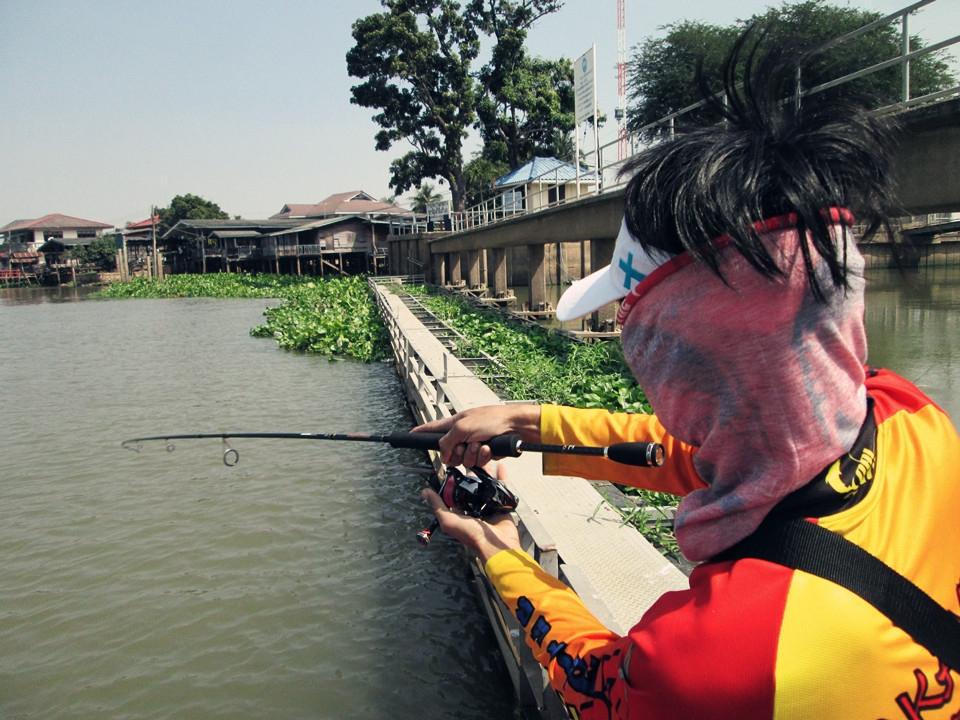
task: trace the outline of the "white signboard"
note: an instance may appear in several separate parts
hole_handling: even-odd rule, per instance
[[[426,205],[426,212],[428,220],[435,219],[441,219],[450,213],[449,199],[444,199],[431,202]]]
[[[575,114],[576,124],[593,120],[596,113],[595,46],[575,60],[574,68]]]

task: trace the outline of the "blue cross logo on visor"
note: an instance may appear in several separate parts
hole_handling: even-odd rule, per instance
[[[636,279],[637,283],[643,280],[647,276],[633,268],[633,254],[631,251],[625,260],[621,259],[618,264],[621,270],[625,273],[624,285],[624,289],[631,290],[631,281]]]

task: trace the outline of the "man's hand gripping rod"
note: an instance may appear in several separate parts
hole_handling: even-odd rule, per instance
[[[516,510],[518,501],[511,491],[479,467],[472,468],[472,475],[464,475],[455,468],[448,467],[443,481],[438,491],[447,507],[459,509],[462,513],[481,519],[496,514]],[[486,442],[494,457],[519,457],[524,450],[586,455],[601,456],[621,463],[640,466],[659,467],[664,463],[664,447],[658,443],[644,442],[627,442],[605,447],[591,447],[526,443],[514,432],[493,437]],[[408,437],[397,437],[398,443],[417,442],[417,436],[423,436],[423,449],[439,449],[439,441],[443,433],[396,433]],[[430,526],[418,532],[417,537],[421,544],[427,545],[439,525],[438,519],[434,519]],[[411,447],[405,444],[396,447]]]

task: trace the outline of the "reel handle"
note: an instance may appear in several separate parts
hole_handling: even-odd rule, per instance
[[[421,545],[427,546],[430,543],[432,535],[439,527],[439,521],[434,518],[429,527],[422,529],[417,532],[416,536]]]

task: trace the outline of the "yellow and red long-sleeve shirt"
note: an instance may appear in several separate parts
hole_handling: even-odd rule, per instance
[[[770,718],[960,720],[960,669],[949,669],[857,595],[827,580],[758,559],[703,563],[692,571],[689,590],[665,593],[624,637],[610,631],[591,615],[576,595],[520,551],[502,551],[488,560],[485,572],[526,630],[526,640],[575,718]],[[948,417],[913,385],[889,371],[870,371],[866,382],[872,409],[857,447],[811,482],[807,516],[867,550],[920,587],[944,607],[960,614],[960,440]],[[682,495],[702,485],[691,464],[694,449],[670,437],[654,417],[545,406],[542,410],[542,442],[605,445],[635,438],[652,438],[667,445],[667,465],[656,470],[597,464],[596,459],[544,455],[545,473],[611,478],[618,482]]]

